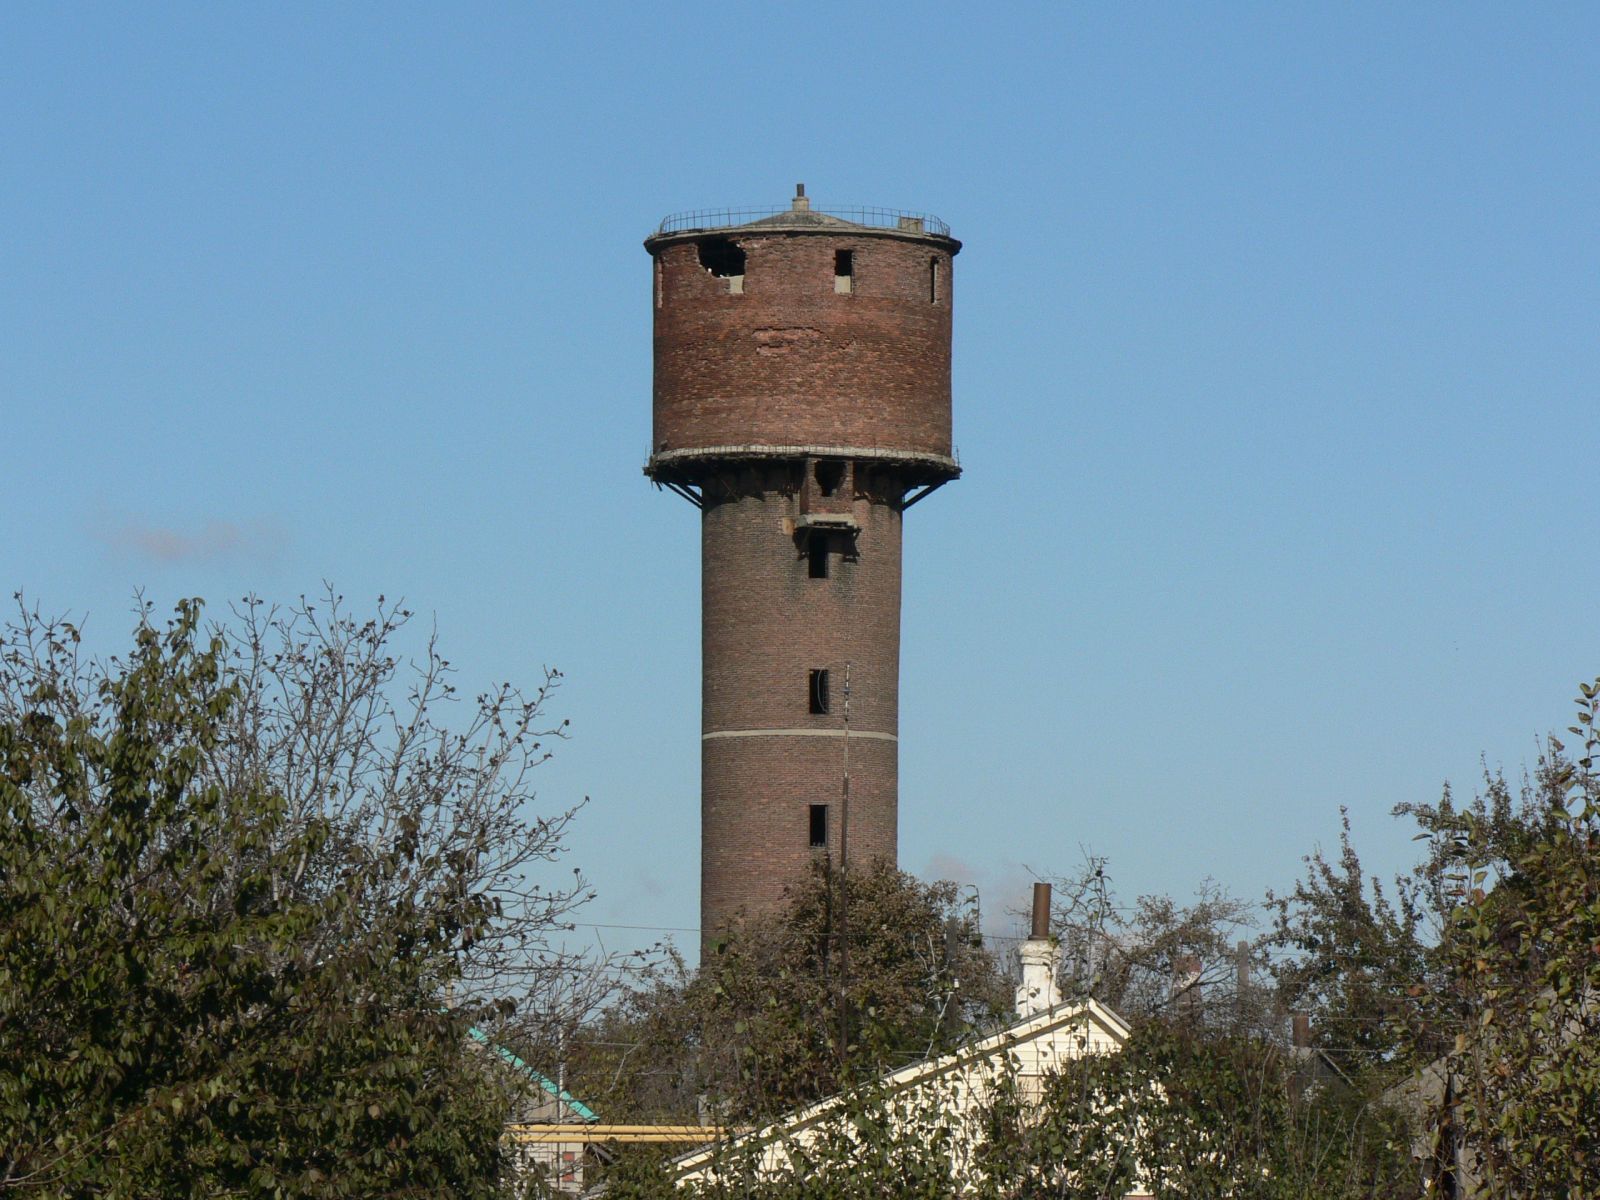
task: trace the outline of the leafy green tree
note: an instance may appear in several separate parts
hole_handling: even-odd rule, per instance
[[[1413,1195],[1414,1179],[1407,1136],[1397,1114],[1364,1101],[1336,1083],[1312,1078],[1295,1057],[1261,1038],[1203,1031],[1190,1024],[1159,1020],[1140,1025],[1121,1054],[1087,1057],[1070,1062],[1050,1081],[1040,1104],[1008,1128],[1012,1176],[1026,1181],[1025,1195],[1120,1196],[1137,1186],[1161,1200],[1200,1200],[1223,1195],[1244,1200],[1293,1200],[1312,1195],[1336,1200]]]
[[[1009,1194],[1000,1175],[972,1174],[958,1178],[952,1171],[953,1155],[964,1125],[934,1094],[897,1095],[869,1079],[847,1091],[830,1121],[805,1139],[782,1129],[766,1129],[754,1136],[723,1144],[702,1179],[677,1181],[672,1162],[660,1155],[640,1154],[624,1157],[606,1177],[606,1194],[618,1200],[740,1200],[879,1200],[886,1196],[936,1200],[959,1196],[988,1200]]]
[[[1337,856],[1309,855],[1306,874],[1291,892],[1268,898],[1274,929],[1252,948],[1251,964],[1270,963],[1283,1007],[1311,1011],[1318,1045],[1311,1052],[1285,1046],[1269,1005],[1224,986],[1251,912],[1212,890],[1187,907],[1155,896],[1126,909],[1113,898],[1102,861],[1056,888],[1066,994],[1101,998],[1135,1017],[1135,1033],[1123,1052],[1067,1062],[1040,1094],[1002,1085],[976,1118],[979,1137],[937,1096],[894,1096],[859,1078],[843,1103],[838,1135],[788,1147],[787,1164],[764,1162],[749,1141],[728,1147],[719,1175],[698,1194],[844,1199],[889,1194],[978,1197],[1121,1196],[1136,1185],[1165,1200],[1228,1196],[1244,1200],[1289,1200],[1311,1195],[1346,1200],[1449,1194],[1506,1198],[1591,1196],[1600,1157],[1600,821],[1600,683],[1582,686],[1575,757],[1555,738],[1519,789],[1489,774],[1479,795],[1458,806],[1448,787],[1437,804],[1400,806],[1426,849],[1416,869],[1386,886],[1364,872],[1345,821]],[[668,1195],[672,1181],[661,1163],[636,1158],[616,1177],[618,1197]],[[734,977],[719,981],[731,1010],[761,994],[748,943],[723,956]],[[1174,994],[1172,977],[1200,958],[1207,1001],[1190,1007]],[[792,1015],[777,998],[759,1048],[803,1045],[782,1036]],[[814,951],[807,964],[813,980],[827,961],[814,919],[794,922]],[[975,1147],[961,1176],[951,1175],[952,1148],[964,1138]]]
[[[1268,1017],[1265,990],[1250,981],[1240,987],[1241,944],[1246,976],[1265,963],[1261,948],[1245,938],[1254,931],[1258,906],[1232,896],[1210,879],[1203,881],[1188,904],[1162,894],[1143,895],[1127,905],[1116,895],[1106,858],[1091,855],[1075,876],[1052,876],[1052,925],[1061,946],[1060,986],[1066,999],[1096,998],[1135,1025],[1150,1018],[1176,1019],[1217,1029],[1259,1028]]]
[[[677,962],[642,986],[594,1030],[573,1061],[578,1086],[606,1098],[615,1110],[671,1119],[695,1119],[703,1096],[718,1112],[738,1121],[760,1118],[840,1090],[852,1082],[924,1057],[996,1018],[1009,1004],[1007,983],[980,938],[976,918],[953,883],[926,884],[881,862],[849,871],[847,920],[840,921],[841,873],[819,865],[779,914],[746,921],[721,943],[708,948],[697,973]]]
[[[1581,684],[1577,723],[1569,730],[1583,740],[1575,762],[1553,738],[1532,788],[1516,812],[1506,802],[1425,813],[1441,868],[1457,884],[1439,951],[1452,986],[1423,996],[1416,1028],[1454,1037],[1436,1075],[1442,1085],[1429,1097],[1437,1160],[1447,1170],[1459,1159],[1465,1175],[1485,1197],[1574,1197],[1592,1194],[1600,1162],[1600,938],[1600,733],[1600,685]]]
[[[1318,1044],[1368,1097],[1385,1092],[1410,1097],[1418,1151],[1433,1178],[1495,1197],[1585,1195],[1600,1158],[1592,1114],[1600,1109],[1600,818],[1595,724],[1600,682],[1583,685],[1575,733],[1584,745],[1575,761],[1553,737],[1518,789],[1498,774],[1487,774],[1479,794],[1459,805],[1448,787],[1437,804],[1398,806],[1396,814],[1413,819],[1426,852],[1414,871],[1397,878],[1389,890],[1364,877],[1346,826],[1336,864],[1311,855],[1306,878],[1289,895],[1274,897],[1276,969],[1284,1004],[1311,1012]]]
[[[1307,874],[1289,893],[1267,897],[1275,919],[1273,967],[1283,1007],[1310,1013],[1315,1044],[1351,1077],[1377,1070],[1385,1083],[1415,1062],[1413,1051],[1426,1055],[1430,1048],[1417,1046],[1407,1031],[1419,992],[1446,986],[1437,950],[1438,915],[1442,894],[1437,873],[1426,870],[1389,888],[1365,874],[1352,841],[1347,813],[1342,820],[1339,855],[1331,862],[1319,849],[1306,857]]]
[[[0,1189],[31,1195],[493,1196],[508,1186],[499,1135],[514,1085],[466,1035],[470,1025],[494,1020],[499,1009],[482,998],[493,979],[529,979],[539,937],[578,897],[573,887],[543,893],[510,867],[556,854],[564,819],[519,824],[525,768],[535,762],[538,703],[504,693],[483,698],[467,734],[449,734],[431,719],[447,666],[429,647],[402,708],[388,700],[397,662],[387,648],[406,614],[390,608],[368,623],[305,604],[285,615],[247,605],[242,632],[203,629],[199,602],[183,602],[165,630],[142,618],[126,661],[82,662],[78,630],[22,612],[0,645]],[[522,838],[514,853],[492,844],[508,831]]]
[[[863,1200],[884,1196],[1000,1200],[1044,1197],[1114,1199],[1143,1190],[1162,1200],[1301,1200],[1309,1195],[1335,1200],[1398,1200],[1418,1193],[1406,1130],[1395,1113],[1310,1081],[1298,1060],[1261,1039],[1210,1032],[1188,1023],[1144,1022],[1122,1052],[1072,1059],[1034,1091],[1001,1064],[976,1111],[959,1103],[956,1082],[896,1093],[880,1082],[864,1081],[843,1097],[835,1113],[804,1138],[777,1128],[722,1147],[706,1180],[675,1190],[669,1165],[656,1158],[630,1161],[610,1178],[611,1194],[622,1200],[654,1200],[676,1194],[713,1198],[748,1196],[769,1200]]]

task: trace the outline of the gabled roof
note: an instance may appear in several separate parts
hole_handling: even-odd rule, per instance
[[[995,1058],[1066,1027],[1088,1024],[1098,1025],[1119,1048],[1131,1034],[1131,1028],[1120,1016],[1093,999],[1063,1003],[1016,1023],[1000,1031],[935,1058],[923,1060],[885,1076],[881,1082],[889,1092],[900,1092],[951,1075],[982,1060]],[[764,1142],[802,1130],[823,1120],[843,1104],[846,1098],[838,1093],[795,1112],[778,1121],[735,1139],[733,1143]],[[673,1160],[679,1176],[705,1166],[722,1148],[714,1145],[700,1148]]]
[[[588,1122],[598,1121],[598,1117],[591,1109],[547,1077],[530,1067],[525,1061],[508,1049],[492,1041],[487,1034],[475,1025],[468,1029],[471,1037],[493,1051],[512,1068],[532,1081],[544,1091],[565,1105],[582,1120]]]

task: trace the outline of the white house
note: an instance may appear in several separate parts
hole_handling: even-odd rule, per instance
[[[979,1116],[1001,1084],[1014,1082],[1024,1100],[1040,1096],[1045,1080],[1066,1062],[1090,1054],[1118,1052],[1126,1042],[1131,1028],[1116,1014],[1094,1000],[1061,1004],[1055,977],[1059,948],[1047,935],[1048,897],[1046,893],[1042,928],[1037,904],[1033,936],[1019,950],[1024,976],[1016,996],[1017,1021],[1005,1029],[952,1052],[903,1068],[883,1078],[875,1094],[889,1114],[933,1113],[952,1134],[949,1144],[953,1179],[972,1168],[971,1158],[981,1134]],[[747,1170],[754,1155],[759,1157],[758,1171],[778,1174],[790,1168],[796,1155],[848,1134],[849,1096],[828,1098],[730,1142],[701,1148],[676,1159],[676,1181],[681,1185],[715,1180],[720,1165],[735,1161]]]
[[[554,1191],[576,1195],[583,1190],[583,1156],[587,1141],[584,1126],[597,1120],[596,1114],[555,1082],[534,1069],[513,1052],[493,1041],[483,1030],[473,1025],[469,1030],[470,1037],[514,1072],[532,1084],[527,1101],[507,1125],[507,1135],[514,1148],[514,1164],[519,1176],[533,1174],[546,1181]],[[517,1136],[516,1130],[530,1122],[561,1125],[573,1129],[570,1138],[534,1137]]]

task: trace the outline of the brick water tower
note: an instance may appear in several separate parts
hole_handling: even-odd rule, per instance
[[[811,207],[801,186],[790,206],[780,210],[701,212],[669,217],[644,244],[653,258],[654,427],[646,475],[694,503],[701,511],[703,679],[701,927],[711,938],[741,913],[771,909],[819,856],[860,865],[877,858],[897,859],[898,696],[902,513],[959,472],[951,432],[952,261],[961,245],[936,218],[881,209],[820,211]]]

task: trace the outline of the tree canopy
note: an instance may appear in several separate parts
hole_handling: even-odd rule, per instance
[[[666,1119],[694,1119],[702,1097],[718,1111],[743,1120],[771,1114],[837,1090],[858,1079],[915,1060],[992,1021],[1008,1002],[1008,986],[994,958],[984,949],[974,912],[953,883],[926,884],[882,861],[843,873],[820,864],[777,913],[744,921],[731,935],[707,948],[697,973],[675,960],[594,1030],[575,1067],[592,1095],[610,1095],[621,1110]],[[840,921],[840,903],[849,903],[848,920]]]
[[[526,698],[508,689],[480,697],[463,731],[447,731],[435,710],[449,695],[448,666],[429,645],[397,700],[394,637],[408,615],[395,607],[358,622],[331,600],[283,612],[247,603],[231,627],[205,627],[199,602],[184,602],[163,628],[143,610],[127,657],[86,662],[78,629],[22,610],[0,640],[0,1062],[0,1189],[40,1195],[496,1195],[507,1183],[499,1135],[517,1084],[466,1036],[472,1023],[495,1021],[503,1006],[491,1000],[559,965],[542,939],[581,896],[581,882],[546,888],[526,869],[557,856],[567,815],[530,817],[525,772],[539,760],[541,693]]]

